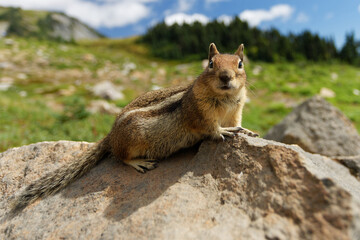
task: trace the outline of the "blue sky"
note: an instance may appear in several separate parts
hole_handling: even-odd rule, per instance
[[[293,32],[297,33],[306,30],[318,33],[324,37],[330,37],[334,39],[337,46],[341,47],[344,42],[345,34],[354,31],[356,39],[360,39],[360,1],[348,0],[337,1],[333,0],[304,0],[300,1],[292,0],[288,1],[272,0],[0,0],[0,6],[15,6],[27,9],[60,11],[75,17],[92,26],[108,37],[125,37],[144,33],[146,29],[156,23],[164,20],[169,24],[176,22],[190,22],[197,20],[205,23],[214,19],[220,19],[225,22],[234,16],[238,16],[244,20],[248,21],[251,26],[256,26],[263,29],[274,27],[285,33]]]

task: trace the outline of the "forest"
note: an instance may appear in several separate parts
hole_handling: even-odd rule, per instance
[[[327,61],[340,60],[355,65],[360,65],[360,42],[355,39],[354,33],[348,33],[346,37],[346,41],[341,49],[337,49],[333,40],[334,39],[321,37],[317,34],[309,31],[305,31],[299,34],[290,33],[287,35],[281,34],[277,29],[264,30],[254,27],[249,27],[248,23],[236,17],[227,25],[222,22],[215,20],[205,25],[198,22],[191,24],[176,24],[169,26],[162,22],[149,29],[145,35],[141,37],[140,41],[147,44],[154,56],[167,59],[180,59],[197,60],[206,58],[207,50],[210,43],[213,42],[223,51],[230,52],[237,48],[240,43],[244,43],[247,55],[250,59],[268,62],[306,60],[318,62],[319,61]]]

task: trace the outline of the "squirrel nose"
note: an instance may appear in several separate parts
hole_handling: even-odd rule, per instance
[[[227,83],[231,81],[232,77],[231,73],[228,71],[224,71],[219,74],[219,78],[223,83]]]

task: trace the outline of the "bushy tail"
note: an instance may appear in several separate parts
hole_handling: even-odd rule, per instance
[[[69,184],[83,175],[95,166],[109,151],[108,143],[106,137],[104,139],[98,142],[95,146],[88,150],[77,160],[73,162],[69,165],[58,169],[50,173],[29,185],[23,192],[19,195],[15,197],[11,204],[11,210],[10,215],[14,215],[39,198],[45,197],[57,192],[65,187]]]

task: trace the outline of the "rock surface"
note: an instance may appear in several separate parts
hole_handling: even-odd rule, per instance
[[[356,129],[351,122],[343,113],[322,98],[316,96],[304,102],[294,109],[289,115],[284,118],[282,122],[273,127],[264,138],[290,144],[296,144],[303,148],[306,151],[321,154],[327,156],[345,156],[360,155],[360,137]]]
[[[337,158],[335,159],[337,160],[345,166],[349,168],[350,172],[360,180],[360,155],[356,155],[358,156],[345,156]]]
[[[145,174],[141,174],[111,158],[106,159],[84,176],[57,194],[38,201],[24,209],[22,213],[11,219],[5,219],[9,198],[22,188],[45,174],[67,163],[92,145],[84,142],[44,142],[12,149],[0,154],[0,188],[2,193],[0,197],[0,239],[177,239],[311,239],[360,239],[360,183],[351,175],[345,167],[325,157],[308,153],[298,147],[245,136],[239,136],[234,139],[223,142],[204,141],[198,149],[190,149],[177,154],[159,164],[158,168]]]

